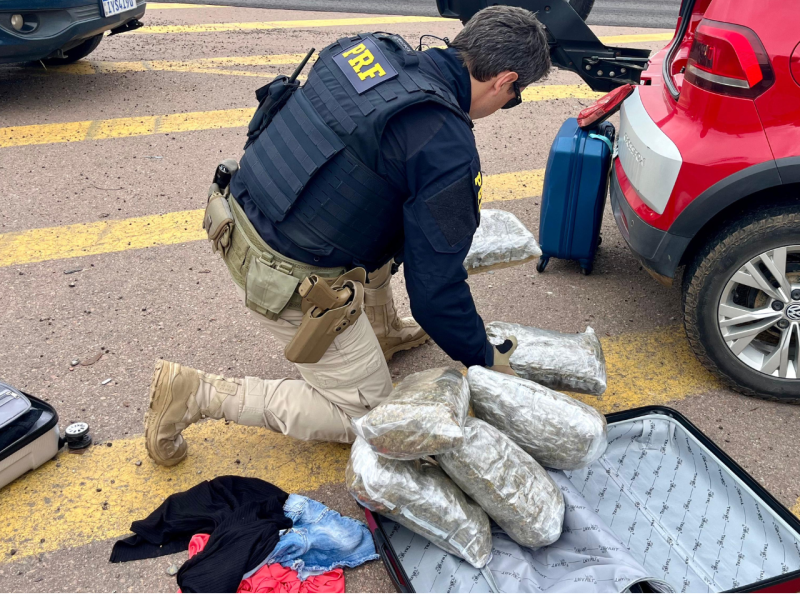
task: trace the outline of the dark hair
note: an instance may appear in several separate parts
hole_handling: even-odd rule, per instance
[[[458,51],[462,60],[472,76],[479,81],[486,81],[504,71],[517,72],[519,85],[524,87],[542,78],[549,72],[550,66],[549,46],[544,28],[533,13],[525,9],[517,7],[496,5],[488,7],[475,14],[458,34],[450,45]]]

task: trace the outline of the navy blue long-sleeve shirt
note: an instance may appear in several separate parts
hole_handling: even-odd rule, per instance
[[[447,108],[430,102],[413,106],[393,117],[384,131],[377,171],[406,197],[403,213],[404,243],[403,254],[395,259],[404,262],[405,279],[413,316],[434,341],[452,358],[468,365],[493,366],[493,347],[488,341],[483,323],[476,310],[463,264],[479,221],[481,176],[479,159],[473,134],[468,124]],[[263,239],[277,251],[296,260],[325,267],[354,266],[353,259],[311,232],[301,248],[283,237],[249,198],[244,186],[237,186],[234,178],[232,192]],[[471,86],[469,74],[454,49],[431,49],[422,54],[420,68],[437,69],[450,85],[462,109],[469,113],[471,98]]]

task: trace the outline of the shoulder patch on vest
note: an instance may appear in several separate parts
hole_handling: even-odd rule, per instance
[[[398,74],[383,52],[372,39],[366,38],[345,50],[340,54],[333,57],[334,62],[342,71],[347,79],[354,87],[357,93],[361,94],[381,83],[394,77]]]
[[[425,201],[429,210],[450,247],[455,246],[467,237],[474,234],[478,226],[478,221],[476,207],[476,196],[474,178],[470,174],[453,183]]]

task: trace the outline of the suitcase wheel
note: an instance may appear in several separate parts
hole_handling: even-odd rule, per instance
[[[592,271],[592,267],[587,267],[589,268],[583,267],[581,269],[581,273],[586,276],[590,275]]]
[[[603,239],[602,236],[598,236],[597,246],[599,247],[602,243]]]
[[[542,273],[545,269],[549,261],[549,257],[545,257],[544,256],[540,257],[537,263],[536,268],[537,272]]]

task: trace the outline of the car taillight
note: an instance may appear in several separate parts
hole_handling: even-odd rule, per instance
[[[742,26],[703,19],[696,30],[693,44],[690,51],[685,72],[685,80],[698,87],[718,94],[754,98],[767,90],[774,82],[774,75],[766,52],[757,35],[750,29]]]
[[[631,84],[626,84],[613,90],[599,99],[592,105],[582,110],[579,114],[577,119],[579,127],[583,128],[587,128],[599,121],[613,114],[618,110],[622,103],[634,90],[635,86]]]

